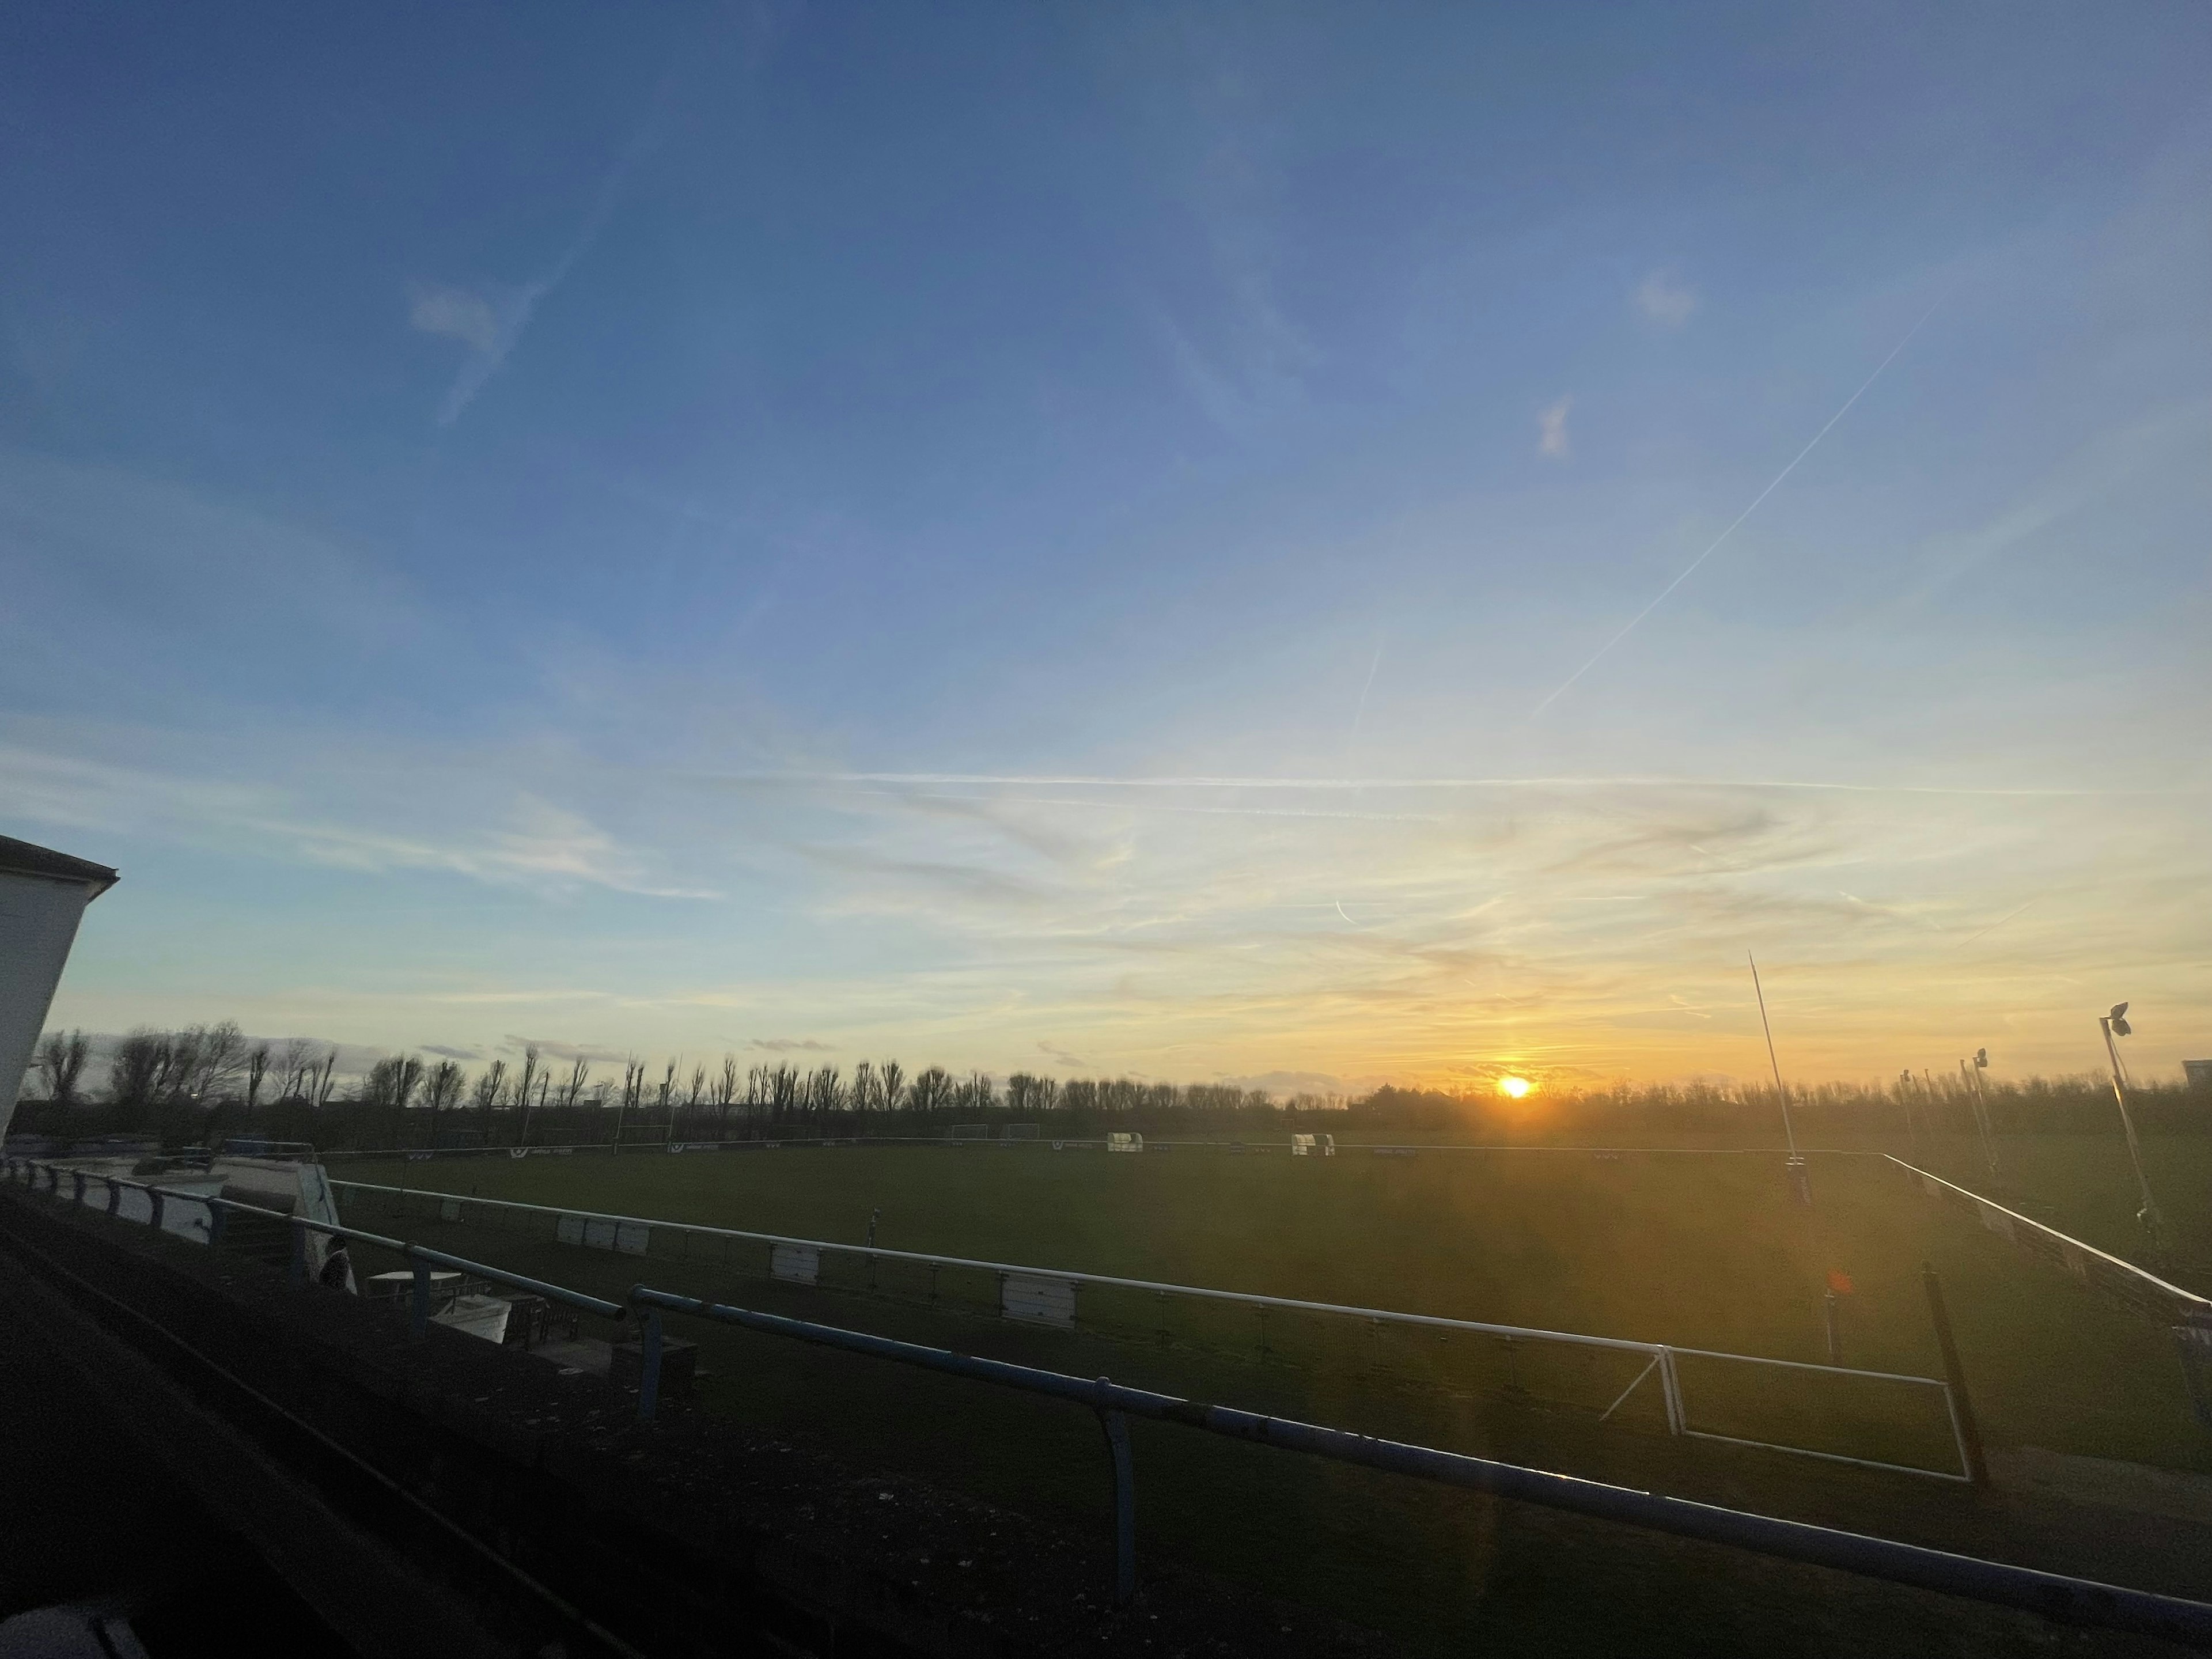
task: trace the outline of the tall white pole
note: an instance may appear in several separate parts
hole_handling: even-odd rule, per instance
[[[2134,1170],[2137,1177],[2142,1205],[2138,1218],[2155,1239],[2160,1235],[2164,1222],[2149,1189],[2140,1152],[2139,1143],[2126,1099],[2123,1068],[2116,1048],[2110,1016],[2099,1017],[2100,1028],[2112,1066],[2112,1082]]]
[[[1798,1154],[1790,1114],[1785,1087],[1781,1078],[1755,960],[1747,953],[1762,1021],[1762,1024],[1785,1128],[1789,1155],[1794,1159]]]

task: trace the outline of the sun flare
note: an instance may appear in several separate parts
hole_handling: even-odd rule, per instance
[[[1529,1080],[1520,1076],[1509,1074],[1500,1079],[1497,1085],[1499,1092],[1510,1098],[1517,1100],[1525,1097],[1530,1092],[1533,1086]]]

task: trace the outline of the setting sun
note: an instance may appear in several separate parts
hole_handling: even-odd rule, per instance
[[[1507,1097],[1516,1100],[1523,1097],[1529,1093],[1533,1085],[1527,1079],[1516,1075],[1508,1075],[1500,1079],[1498,1085],[1498,1091]]]

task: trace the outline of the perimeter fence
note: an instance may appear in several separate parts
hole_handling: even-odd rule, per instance
[[[842,1243],[333,1179],[349,1214],[441,1223],[609,1254],[696,1264],[715,1275],[775,1281],[845,1297],[886,1299],[972,1318],[1000,1319],[1164,1348],[1245,1353],[1335,1377],[1386,1371],[1393,1382],[1686,1437],[1953,1481],[1970,1480],[1976,1464],[1958,1395],[1948,1380],[1600,1335]]]
[[[148,1222],[167,1231],[173,1206],[179,1218],[205,1220],[198,1241],[213,1248],[240,1225],[281,1226],[290,1235],[290,1280],[306,1290],[311,1233],[373,1245],[407,1260],[414,1279],[409,1322],[416,1337],[428,1337],[433,1270],[451,1269],[640,1328],[637,1418],[655,1418],[667,1316],[699,1319],[1067,1402],[1096,1413],[1109,1449],[1114,1490],[1115,1605],[1127,1604],[1136,1590],[1135,1477],[1127,1421],[1133,1416],[1352,1465],[2032,1612],[2054,1620],[2143,1633],[2212,1650],[2212,1605],[1565,1475],[1115,1383],[966,1354],[634,1285],[619,1302],[395,1238],[201,1194],[12,1158],[3,1166],[8,1179],[58,1200],[124,1217],[126,1193],[142,1196]]]

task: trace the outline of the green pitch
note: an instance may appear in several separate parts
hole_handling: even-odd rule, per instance
[[[1941,1376],[1918,1270],[1925,1259],[1942,1273],[1984,1433],[1998,1453],[2023,1446],[2185,1470],[2212,1469],[2168,1336],[2025,1256],[1875,1159],[1815,1157],[1811,1212],[1790,1202],[1778,1154],[1344,1153],[1330,1160],[1188,1147],[1121,1157],[1036,1145],[645,1153],[341,1166],[340,1178],[858,1243],[879,1209],[878,1246],[1808,1360],[1826,1358],[1821,1293],[1839,1272],[1842,1358],[1851,1367]],[[820,1287],[771,1280],[763,1248],[719,1248],[663,1231],[644,1260],[555,1244],[550,1228],[440,1222],[421,1198],[413,1206],[348,1201],[348,1218],[587,1289],[618,1290],[632,1280],[1443,1446],[2023,1559],[2051,1540],[2027,1522],[2016,1549],[1972,1536],[1991,1500],[1927,1481],[1668,1437],[1648,1383],[1608,1424],[1596,1419],[1642,1359],[1191,1304],[1086,1287],[1075,1333],[999,1320],[988,1278],[826,1258]],[[1698,1571],[1653,1579],[1651,1563],[1685,1550],[1397,1483],[1209,1444],[1166,1429],[1142,1437],[1139,1486],[1145,1547],[1243,1576],[1442,1650],[1473,1628],[1574,1645],[1599,1633],[1549,1582],[1558,1537],[1571,1533],[1613,1596],[1721,1597],[1744,1631],[1792,1627],[1813,1585],[1843,1632],[1871,1617],[1955,1646],[2019,1629],[1949,1604],[1698,1550]],[[1096,1426],[1060,1408],[719,1329],[703,1334],[706,1407],[837,1445],[858,1462],[910,1468],[1024,1508],[1095,1516],[1104,1494]],[[1932,1396],[1687,1361],[1683,1380],[1693,1426],[1929,1467],[1956,1464]],[[2086,1538],[2037,1563],[2086,1571],[2106,1541]],[[2141,1553],[2115,1558],[2103,1575],[2142,1582]]]

